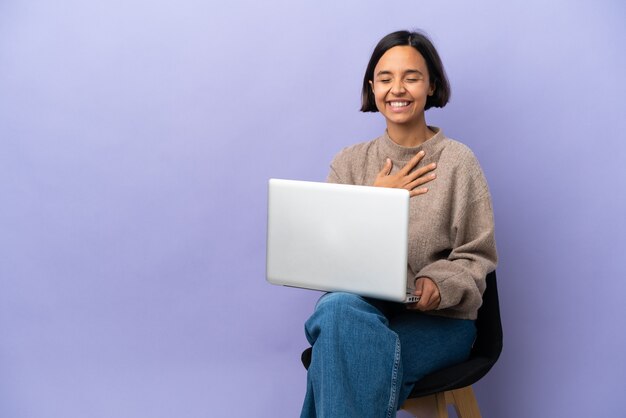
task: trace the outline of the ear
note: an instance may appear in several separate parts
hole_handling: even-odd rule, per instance
[[[431,83],[430,86],[428,93],[428,96],[432,96],[434,94],[435,90],[435,83]]]
[[[372,92],[374,92],[374,86],[372,80],[369,80],[370,87]]]

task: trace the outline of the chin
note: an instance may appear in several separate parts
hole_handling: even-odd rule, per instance
[[[415,118],[409,117],[398,117],[397,115],[393,115],[387,116],[386,114],[386,119],[390,122],[400,125],[410,124],[415,121]]]

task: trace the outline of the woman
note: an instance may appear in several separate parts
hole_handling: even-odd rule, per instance
[[[421,33],[398,31],[385,36],[374,49],[364,77],[361,112],[379,112],[385,117],[387,128],[383,135],[369,142],[357,144],[341,151],[331,163],[328,182],[399,188],[410,190],[410,208],[408,284],[420,298],[418,303],[407,305],[374,300],[347,293],[331,293],[323,295],[305,326],[306,335],[313,348],[307,380],[307,391],[301,417],[373,417],[394,417],[417,381],[428,373],[465,360],[469,355],[476,333],[474,321],[482,301],[486,275],[495,268],[497,260],[492,209],[488,187],[476,158],[465,145],[445,137],[441,129],[426,124],[424,111],[432,107],[443,107],[448,102],[450,90],[440,58],[430,40]]]

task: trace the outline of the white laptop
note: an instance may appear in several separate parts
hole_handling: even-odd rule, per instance
[[[268,201],[267,256],[267,280],[273,284],[333,292],[345,291],[373,298],[407,303],[419,300],[407,286],[407,266],[409,203],[409,191],[399,189],[274,179],[270,179]]]

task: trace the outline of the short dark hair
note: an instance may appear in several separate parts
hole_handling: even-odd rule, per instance
[[[391,33],[382,38],[376,46],[369,61],[364,77],[362,89],[362,105],[360,110],[363,112],[377,112],[378,110],[375,103],[375,99],[370,82],[373,81],[375,68],[379,61],[386,51],[396,46],[411,46],[417,50],[424,58],[428,68],[430,84],[435,87],[433,95],[428,97],[425,106],[425,110],[434,107],[442,108],[448,103],[451,93],[450,86],[440,57],[432,42],[425,33],[416,31],[412,32],[404,30]]]

